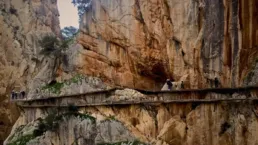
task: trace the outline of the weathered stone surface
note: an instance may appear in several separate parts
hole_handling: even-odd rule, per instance
[[[95,143],[114,143],[124,141],[134,141],[135,139],[135,137],[126,129],[122,123],[115,120],[113,120],[107,119],[109,120],[104,120],[100,122],[97,128],[98,128],[98,133],[95,139]]]
[[[222,87],[233,87],[242,85],[242,80],[248,73],[257,54],[258,36],[257,0],[234,0],[230,1],[220,0],[215,1],[207,0],[121,0],[92,0],[92,6],[85,14],[82,22],[78,39],[78,44],[73,45],[66,53],[68,57],[68,66],[58,66],[58,72],[52,71],[57,67],[53,59],[46,59],[38,55],[41,48],[37,45],[37,40],[47,33],[59,34],[58,15],[55,0],[42,0],[12,1],[2,0],[0,6],[4,8],[0,12],[0,48],[2,59],[0,59],[0,72],[1,80],[0,93],[4,108],[9,108],[6,94],[15,86],[29,86],[34,91],[52,79],[53,74],[58,74],[57,81],[61,82],[72,78],[75,74],[80,73],[95,76],[112,85],[122,86],[145,89],[160,89],[167,78],[173,78],[178,87],[183,80],[186,88],[205,88],[210,86],[210,82],[216,75],[219,79]],[[72,144],[76,142],[80,144],[92,144],[96,141],[100,142],[105,141],[111,143],[119,141],[138,139],[144,142],[159,145],[176,144],[193,145],[254,145],[258,144],[257,135],[257,104],[246,102],[233,102],[235,103],[185,104],[170,104],[109,106],[80,108],[83,113],[90,113],[97,118],[97,125],[92,124],[89,120],[73,117],[61,123],[57,133],[48,131],[42,136],[32,140],[27,144]],[[107,87],[98,79],[94,79],[88,83],[85,78],[84,84],[72,84],[63,87],[59,95],[70,94],[92,90],[104,89]],[[17,121],[7,142],[20,125],[35,125],[35,120],[40,117],[46,117],[47,111],[43,109],[27,109]],[[4,116],[0,123],[0,138],[9,128],[5,126],[13,123],[16,119],[8,109],[1,109],[0,116]],[[118,92],[112,97],[123,100],[131,99],[135,100],[145,98],[144,95],[136,93],[132,90],[127,90],[123,92]],[[256,85],[257,81],[256,65],[252,74],[245,84],[250,85]],[[122,123],[113,122],[104,124],[100,124],[102,120],[114,118]],[[204,97],[215,97],[222,94],[214,94]],[[235,98],[239,93],[231,96],[221,96]],[[27,82],[32,78],[36,79],[31,83]],[[31,98],[37,96],[32,92]],[[27,133],[26,127],[22,133]],[[12,14],[5,13],[11,10]],[[15,8],[17,13],[10,8]],[[11,110],[16,110],[11,105]],[[242,96],[246,98],[251,96]]]
[[[164,124],[163,129],[162,129],[157,137],[169,144],[174,145],[178,145],[183,143],[186,132],[186,126],[185,122],[181,120],[180,116],[174,116]]]
[[[111,143],[123,141],[132,141],[137,139],[146,143],[158,145],[208,145],[256,145],[258,141],[255,136],[258,134],[257,129],[258,124],[257,119],[257,104],[253,104],[248,102],[225,102],[221,103],[198,104],[194,103],[183,104],[149,105],[127,105],[121,106],[81,107],[79,113],[87,113],[96,118],[96,125],[87,119],[78,117],[64,117],[67,119],[59,123],[59,129],[55,132],[48,131],[42,136],[30,141],[31,144],[44,144],[53,143],[54,145],[63,144],[72,144],[77,138],[78,144],[86,144],[85,139],[89,142],[101,143],[102,142]],[[28,126],[25,128],[30,128],[29,126],[35,126],[35,120],[40,117],[46,117],[48,113],[53,112],[53,109],[32,109],[25,109],[24,111],[16,123],[11,134],[5,143],[16,133],[17,128],[22,125]],[[66,110],[60,110],[58,114],[62,114]],[[23,133],[29,132],[24,130]]]
[[[64,75],[57,78],[57,84],[53,86],[49,85],[48,82],[44,81],[39,81],[36,79],[34,79],[32,84],[34,85],[33,89],[28,93],[27,99],[32,99],[48,97],[53,97],[74,95],[83,94],[83,93],[97,91],[109,89],[110,87],[104,84],[101,79],[94,77],[78,75],[73,75],[69,74],[71,75]],[[45,75],[40,73],[39,77],[45,77]],[[45,79],[51,81],[51,79],[49,79],[51,75],[49,75],[49,77]],[[48,68],[46,68],[46,70],[51,70]]]
[[[127,145],[126,141],[127,142],[132,142],[136,140],[133,134],[131,134],[124,125],[120,122],[115,120],[109,119],[100,120],[96,120],[92,117],[88,117],[78,116],[68,115],[70,116],[62,116],[63,119],[58,122],[58,128],[54,131],[48,130],[41,135],[37,137],[33,135],[33,131],[38,127],[38,121],[33,121],[18,127],[18,128],[13,131],[13,135],[8,138],[4,144],[5,145],[14,142],[18,139],[24,139],[25,136],[30,134],[34,137],[26,142],[27,145],[50,145],[48,144],[57,145],[69,145],[73,144],[84,145],[89,145],[109,143],[119,143],[126,142],[120,145]],[[23,123],[21,117],[16,124]],[[39,117],[35,113],[35,118]]]
[[[125,89],[121,90],[116,90],[113,96],[112,95],[110,99],[108,98],[110,100],[124,101],[128,100],[135,101],[139,101],[145,99],[146,99],[147,96],[146,96],[135,90],[131,89]]]
[[[256,85],[258,82],[258,62],[257,64],[258,60],[257,62],[258,59],[256,59],[254,63],[253,61],[252,67],[249,71],[244,79],[244,85],[249,86],[249,85],[253,86],[251,85]]]
[[[51,33],[58,35],[60,34],[59,22],[58,18],[59,14],[57,9],[56,0],[46,0],[42,1],[38,0],[0,0],[0,109],[0,145],[9,132],[12,126],[16,120],[19,114],[17,109],[14,105],[9,102],[9,95],[11,90],[14,89],[18,91],[23,90],[27,90],[28,85],[30,81],[37,73],[41,67],[45,65],[46,63],[42,56],[39,55],[39,51],[43,48],[40,48],[37,42],[44,34]]]
[[[258,35],[257,37],[258,26],[258,19],[256,16],[258,4],[257,0],[251,0],[247,1],[243,0],[226,1],[220,0],[216,1],[202,0],[191,1],[171,0],[122,0],[118,1],[112,0],[94,0],[90,9],[85,14],[80,27],[81,32],[78,41],[85,48],[80,54],[80,61],[77,65],[78,69],[86,74],[99,76],[106,82],[123,86],[148,89],[160,89],[167,78],[172,78],[176,81],[183,80],[187,88],[205,88],[209,85],[211,80],[218,77],[223,87],[238,86],[242,84],[242,80],[247,74],[252,62],[257,55]]]

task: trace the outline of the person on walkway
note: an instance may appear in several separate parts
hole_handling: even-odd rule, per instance
[[[15,96],[15,91],[13,89],[11,92],[11,99],[14,100]]]
[[[170,78],[169,80],[168,78],[166,82],[169,90],[172,90],[173,85],[171,81],[170,82]]]
[[[17,92],[14,92],[14,99],[18,99],[18,95]]]
[[[215,77],[214,82],[215,88],[218,88],[219,86],[219,81],[217,77]]]
[[[25,91],[22,91],[21,94],[22,99],[24,99],[25,95]]]
[[[184,83],[185,82],[181,81],[181,89],[184,89]]]
[[[213,81],[214,83],[213,79],[208,79],[208,83],[210,84],[210,88],[213,88]]]

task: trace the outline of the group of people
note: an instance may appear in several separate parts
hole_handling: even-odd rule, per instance
[[[167,79],[165,84],[162,89],[163,90],[174,90],[183,89],[185,88],[184,83],[183,81],[179,82],[175,82],[170,80],[171,79]],[[220,84],[219,79],[216,77],[213,79],[208,80],[210,84],[210,87],[213,88],[219,88]]]
[[[17,92],[14,91],[14,89],[11,93],[11,98],[12,100],[19,99],[24,99],[25,97],[25,91]]]
[[[177,84],[172,81],[169,79],[168,80],[167,78],[166,83],[168,90],[173,90],[171,89],[180,87],[180,89],[184,89],[184,83],[182,80],[180,84]]]

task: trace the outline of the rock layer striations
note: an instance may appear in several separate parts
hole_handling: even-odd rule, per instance
[[[18,116],[18,111],[15,106],[9,103],[9,94],[13,88],[19,91],[28,89],[25,87],[28,83],[45,63],[43,57],[39,55],[41,49],[38,44],[38,40],[45,34],[49,34],[50,33],[58,35],[60,34],[59,22],[58,18],[59,14],[57,9],[56,0],[46,0],[42,1],[38,0],[1,0],[0,3],[0,109],[0,145],[8,134],[13,124],[16,120]]]
[[[183,1],[179,0],[122,0],[118,1],[114,0],[93,0],[91,5],[84,15],[80,28],[81,32],[78,41],[85,49],[81,53],[77,68],[83,73],[101,77],[105,81],[116,85],[147,89],[158,89],[163,82],[168,78],[185,81],[187,87],[194,88],[206,88],[210,80],[218,77],[223,87],[233,87],[242,85],[242,81],[257,55],[257,42],[258,21],[257,12],[258,2],[255,0],[238,0],[226,1],[220,0],[216,1],[204,0]]]

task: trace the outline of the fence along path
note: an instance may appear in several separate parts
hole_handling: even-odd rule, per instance
[[[257,95],[258,90],[258,86],[247,86],[249,87],[231,88],[220,88],[198,89],[177,90],[167,91],[151,91],[141,90],[135,89],[141,93],[145,95],[143,96],[136,97],[135,95],[133,99],[130,99],[130,96],[127,98],[116,93],[117,90],[122,90],[125,88],[114,88],[106,90],[89,92],[81,94],[68,95],[58,96],[43,96],[40,98],[31,99],[27,100],[23,99],[24,100],[11,100],[16,103],[20,106],[26,108],[54,107],[66,107],[70,105],[73,105],[81,107],[88,106],[100,106],[111,105],[142,104],[165,103],[177,103],[200,102],[207,103],[211,102],[226,101],[243,101],[245,100],[254,101],[258,100]],[[235,92],[237,95],[232,96]]]

